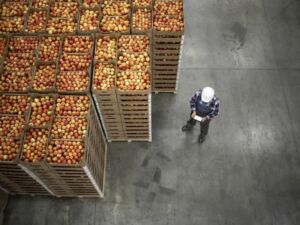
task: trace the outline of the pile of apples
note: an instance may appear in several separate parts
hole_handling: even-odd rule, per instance
[[[159,15],[182,15],[183,13],[183,2],[179,0],[169,0],[167,1],[155,1],[154,8],[155,13]]]
[[[99,7],[102,2],[102,0],[83,0],[82,3],[85,8],[92,8]]]
[[[97,29],[99,26],[99,19],[100,15],[99,11],[95,10],[91,10],[87,9],[81,11],[80,19],[79,28],[81,31],[92,31],[97,30]]]
[[[4,17],[6,18],[1,18],[0,21],[1,26],[0,27],[0,33],[14,33],[21,32],[22,29],[24,24],[24,20],[23,17]]]
[[[102,6],[102,14],[106,16],[115,16],[128,15],[130,11],[130,4],[126,1],[105,1]]]
[[[64,164],[79,164],[82,160],[84,153],[84,143],[80,141],[76,141],[56,140],[52,140],[49,145],[48,148],[47,162],[51,163]]]
[[[0,77],[0,91],[10,91],[14,92],[15,90],[16,92],[23,91],[21,92],[27,91],[30,85],[31,80],[31,76],[30,73],[16,72],[12,72],[4,71]]]
[[[127,16],[117,16],[113,17],[109,16],[103,16],[100,23],[100,30],[103,32],[125,32],[130,30],[130,24],[129,17]]]
[[[179,32],[183,30],[184,26],[183,16],[181,15],[165,15],[167,16],[161,15],[156,15],[154,19],[154,26],[157,31],[164,31],[175,32]]]
[[[20,115],[24,115],[27,111],[29,107],[30,99],[30,98],[26,96],[16,95],[0,95],[0,114],[7,114]]]
[[[98,63],[100,64],[96,64],[95,68],[94,77],[93,86],[95,90],[110,90],[114,88],[116,84],[115,85],[116,79],[116,75],[115,66],[114,64],[110,64]]]
[[[152,0],[133,0],[133,6],[142,7],[144,7],[151,6]]]
[[[35,126],[48,126],[51,120],[52,112],[54,105],[54,100],[52,97],[48,96],[44,96],[42,97],[34,97],[31,103],[31,113],[30,118],[29,125],[34,127]]]
[[[75,19],[70,17],[66,18],[62,18],[50,17],[48,21],[47,30],[49,34],[64,33],[72,33],[75,31],[76,25]]]
[[[39,47],[39,59],[43,61],[53,61],[58,59],[58,55],[60,46],[60,41],[61,41],[60,37],[53,37],[49,36],[51,37],[42,37],[41,40]]]
[[[150,76],[148,72],[146,71],[123,71],[117,74],[117,85],[118,89],[123,90],[148,90],[150,87]]]
[[[27,112],[29,105],[29,98],[26,96],[2,95],[0,97],[0,114],[2,114],[0,117],[0,161],[11,161],[15,159],[20,148],[20,137],[23,131],[25,124],[25,113]]]
[[[103,36],[98,39],[96,45],[95,59],[99,61],[103,61],[105,62],[113,60],[116,58],[117,46],[117,42],[116,38],[108,36]]]
[[[150,29],[151,29],[152,25],[152,21],[151,10],[146,8],[140,8],[135,11],[132,16],[132,28],[135,30],[142,31],[146,31]]]
[[[122,35],[119,39],[118,46],[120,51],[125,52],[147,52],[149,51],[150,43],[149,37],[145,35]]]
[[[89,108],[89,104],[90,102],[88,96],[62,96],[64,97],[59,97],[56,102],[56,107],[55,112],[56,116],[68,116],[83,117],[87,115]]]
[[[54,17],[58,17],[63,18],[63,17],[67,18],[70,17],[74,17],[76,14],[78,10],[79,6],[77,2],[59,2],[57,1],[52,4],[50,8],[50,16]]]
[[[60,61],[60,67],[61,71],[87,71],[91,64],[91,56],[88,54],[69,54],[65,53],[61,56]]]
[[[118,59],[118,67],[120,71],[132,70],[135,71],[145,71],[149,69],[150,67],[150,58],[148,54],[149,53],[131,53],[125,52],[121,54]]]
[[[25,122],[24,117],[20,115],[2,115],[4,116],[0,116],[0,136],[3,137],[5,136],[13,138],[18,138],[21,134],[24,128]]]
[[[52,126],[51,133],[51,137],[54,139],[82,139],[85,137],[87,125],[87,120],[86,118],[74,117],[56,117]]]
[[[12,161],[16,158],[18,151],[19,153],[20,145],[20,141],[13,138],[1,137],[0,138],[0,161]]]
[[[28,37],[24,36],[26,37],[15,37],[9,40],[9,51],[15,53],[34,53],[38,45],[38,39],[35,37]]]
[[[34,64],[35,60],[34,54],[30,53],[15,53],[9,52],[5,60],[4,65],[4,69],[7,71],[26,72],[26,71],[30,72],[33,64]]]
[[[39,9],[48,7],[50,4],[50,0],[31,0],[31,4],[32,8]]]
[[[47,16],[47,11],[45,10],[41,10],[39,11],[35,11],[31,13],[30,14],[28,19],[26,31],[34,33],[44,31],[46,30]]]
[[[64,42],[63,51],[67,53],[90,53],[90,50],[91,52],[93,42],[91,36],[69,36],[65,38]]]
[[[6,39],[1,37],[0,38],[0,60],[3,56],[6,45]]]
[[[87,90],[88,86],[89,78],[89,73],[86,71],[67,71],[63,72],[60,72],[57,77],[56,84],[57,87],[59,91],[83,91]]]
[[[28,10],[28,6],[27,3],[23,2],[24,3],[20,2],[6,1],[2,4],[2,9],[1,16],[4,17],[21,17],[25,15],[23,14],[26,14]]]
[[[46,129],[36,129],[32,128],[27,131],[25,135],[26,135],[25,141],[24,142],[22,155],[21,159],[26,162],[35,162],[44,160],[46,155],[46,150],[49,133],[50,132]]]
[[[56,73],[56,66],[55,64],[52,64],[48,65],[41,65],[37,66],[33,81],[33,89],[36,90],[40,91],[44,90],[48,90],[54,87],[55,83]]]

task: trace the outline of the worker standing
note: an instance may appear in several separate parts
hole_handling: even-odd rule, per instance
[[[199,143],[203,143],[205,140],[206,135],[208,134],[209,124],[211,120],[219,114],[219,107],[220,103],[219,99],[215,96],[215,94],[214,90],[210,87],[206,87],[201,90],[197,91],[193,97],[192,97],[190,102],[191,110],[190,118],[187,122],[187,124],[182,127],[182,131],[186,131],[191,130],[191,129],[196,123],[196,121],[200,121],[200,125],[201,131],[198,139]]]

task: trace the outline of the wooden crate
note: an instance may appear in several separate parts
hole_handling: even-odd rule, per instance
[[[140,91],[134,91],[130,92],[117,90],[118,99],[123,127],[125,137],[129,141],[152,141],[151,129],[152,131],[151,124],[152,119],[151,116],[151,104],[152,106],[151,98],[151,94],[150,90]]]
[[[107,148],[105,138],[103,134],[101,126],[97,116],[96,110],[92,103],[91,105],[88,118],[87,133],[85,139],[83,140],[85,149],[83,161],[78,164],[55,164],[46,162],[46,158],[42,161],[31,163],[23,161],[19,161],[24,170],[27,170],[40,180],[55,196],[60,197],[103,197],[104,195],[105,178],[106,156]],[[56,139],[56,141],[76,141],[74,140],[70,140]],[[47,145],[47,147],[50,143],[51,137]]]
[[[20,149],[19,151],[16,158],[12,161],[0,161],[0,186],[4,189],[10,194],[31,195],[52,195],[51,191],[39,180],[37,180],[29,173],[25,170],[18,164],[20,158]],[[21,150],[22,141],[22,137],[19,141],[20,145]]]

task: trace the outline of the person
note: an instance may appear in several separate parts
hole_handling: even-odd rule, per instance
[[[195,93],[195,95],[191,98],[190,105],[191,109],[190,118],[187,122],[187,124],[182,127],[182,131],[186,131],[190,130],[195,126],[196,122],[196,120],[194,119],[196,115],[202,118],[200,124],[200,131],[199,140],[198,138],[199,143],[203,143],[205,140],[206,135],[207,137],[209,126],[209,124],[214,117],[218,116],[219,112],[220,101],[219,100],[215,95],[214,89],[210,87],[206,87],[201,90],[201,89]]]

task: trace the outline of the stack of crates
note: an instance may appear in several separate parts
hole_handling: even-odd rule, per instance
[[[183,20],[183,4],[182,0],[156,0],[154,6],[154,23],[153,34],[152,41],[153,45],[152,50],[152,59],[153,63],[152,66],[153,70],[152,75],[152,89],[155,93],[162,92],[171,92],[175,93],[177,89],[179,77],[179,72],[181,60],[183,43],[184,41],[184,32],[183,27],[177,31],[172,30],[172,27],[167,27],[164,29],[157,29],[156,18],[160,16],[170,18],[175,18],[179,17]],[[162,3],[169,3],[174,1],[174,6],[177,6],[180,11],[178,15],[172,15],[174,12],[171,7],[162,9]],[[167,15],[163,14],[167,12]]]
[[[121,74],[117,65],[117,56],[119,56],[123,53],[116,47],[120,44],[119,40],[124,36],[118,37],[111,35],[98,35],[96,39],[96,46],[94,63],[92,92],[93,94],[93,98],[102,122],[106,136],[109,142],[114,141],[152,141],[151,130],[151,92],[150,88],[147,90],[120,90],[117,86],[118,81],[117,76]],[[115,45],[116,48],[113,52],[109,53],[110,58],[105,57],[98,50],[98,48],[104,49],[104,51],[109,51],[104,47],[108,41],[111,45]],[[141,37],[148,37],[149,42],[150,44],[150,39],[149,35],[142,35]],[[146,53],[150,55],[150,49]],[[149,69],[149,74],[151,74],[151,69]]]

